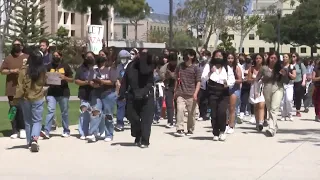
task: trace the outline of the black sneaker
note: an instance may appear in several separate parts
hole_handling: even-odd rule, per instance
[[[190,130],[185,134],[188,136],[192,136],[193,134],[194,133]]]
[[[307,108],[303,111],[306,113],[308,113],[309,112],[309,108]]]
[[[179,130],[174,134],[179,137],[184,137],[185,135],[184,131],[183,130]]]
[[[150,145],[141,144],[140,147],[140,148],[144,149],[142,148],[148,148],[149,146]]]
[[[263,124],[259,124],[257,125],[257,129],[260,133],[262,131],[264,127]]]
[[[39,146],[36,140],[32,140],[30,147],[30,151],[33,152],[39,152]]]
[[[140,137],[136,137],[134,142],[136,146],[139,146],[141,143],[141,138]]]
[[[118,132],[123,131],[124,131],[124,127],[122,125],[118,125],[118,123],[114,128],[114,130]]]

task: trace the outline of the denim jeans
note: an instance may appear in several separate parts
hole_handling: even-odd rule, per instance
[[[44,99],[36,101],[32,102],[27,100],[21,100],[20,103],[22,110],[25,123],[25,127],[26,133],[27,144],[30,144],[32,139],[32,137],[39,137],[42,126],[42,117],[44,106]]]
[[[237,117],[237,113],[240,111],[241,99],[241,89],[234,91],[234,93],[237,97],[236,105],[235,112],[235,117]],[[235,121],[235,125],[237,123],[236,119]]]
[[[97,135],[97,133],[101,128],[102,127],[105,132],[105,136],[111,138],[113,137],[114,130],[113,119],[113,108],[116,102],[117,97],[115,92],[108,93],[104,94],[102,94],[101,98],[94,98],[94,105],[90,106],[92,107],[92,112],[96,111],[100,114],[93,116],[95,115],[91,114],[91,118],[90,125],[89,134],[91,135],[92,134]]]
[[[123,120],[125,116],[126,106],[126,101],[117,101],[117,125],[119,125],[124,126],[124,122]]]
[[[163,97],[159,97],[155,98],[155,107],[154,120],[159,121],[161,116],[162,109]]]
[[[46,97],[47,103],[48,113],[46,117],[45,132],[48,136],[49,135],[53,121],[55,116],[56,109],[56,105],[58,102],[61,111],[62,121],[63,133],[70,134],[69,123],[69,118],[68,114],[69,106],[69,97],[65,97],[61,96],[61,97],[48,96]]]
[[[115,105],[117,102],[117,96],[115,92],[110,92],[112,93],[107,93],[102,95],[102,97],[103,113],[105,117],[104,121],[105,123],[105,136],[111,138],[113,137],[114,130],[113,117],[113,109]]]
[[[80,110],[79,123],[78,128],[80,136],[87,136],[88,134],[89,129],[90,115],[90,107],[91,107],[89,102],[85,100],[80,100]],[[82,108],[86,108],[86,111],[82,111]]]

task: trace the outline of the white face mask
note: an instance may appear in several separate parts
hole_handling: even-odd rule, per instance
[[[127,63],[127,59],[122,59],[120,60],[122,64],[126,64]]]
[[[203,56],[202,59],[203,61],[207,61],[209,59],[205,56]]]

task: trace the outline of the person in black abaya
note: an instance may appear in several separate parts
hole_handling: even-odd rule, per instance
[[[119,93],[119,100],[125,100],[125,96],[126,94],[127,107],[126,111],[127,117],[131,124],[131,134],[135,139],[135,144],[141,147],[141,148],[145,148],[149,146],[149,142],[151,131],[151,126],[153,121],[154,111],[154,96],[153,87],[154,83],[153,78],[153,73],[155,66],[152,60],[152,56],[148,54],[148,52],[143,51],[140,55],[140,57],[136,58],[128,65],[121,83],[121,87]]]

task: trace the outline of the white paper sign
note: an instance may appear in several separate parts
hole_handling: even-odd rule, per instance
[[[100,50],[101,50],[103,46],[103,41],[102,43],[104,31],[104,26],[100,25],[88,25],[88,39],[89,43],[87,49],[88,51],[92,51],[93,53],[98,54]]]
[[[61,82],[60,73],[54,72],[47,72],[47,75],[46,84],[51,85],[61,85]]]

